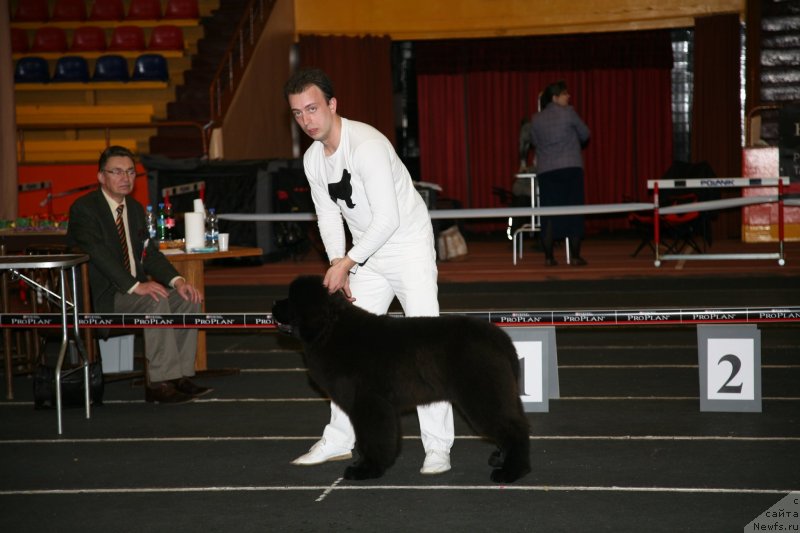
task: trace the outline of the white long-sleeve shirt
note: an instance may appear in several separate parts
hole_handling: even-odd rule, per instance
[[[363,263],[370,257],[384,247],[391,248],[422,242],[426,239],[432,239],[432,226],[426,205],[414,187],[409,173],[387,138],[373,127],[363,123],[342,118],[339,146],[334,154],[326,157],[322,142],[315,141],[304,155],[304,171],[309,182],[322,239],[330,259],[348,256],[358,263]],[[347,199],[338,198],[334,201],[329,193],[329,184],[341,183],[346,170],[349,174],[353,194]],[[353,247],[347,252],[342,218],[346,222],[353,239]]]

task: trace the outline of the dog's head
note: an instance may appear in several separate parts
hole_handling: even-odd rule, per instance
[[[331,314],[331,305],[334,299],[323,285],[321,276],[302,276],[297,278],[290,284],[288,298],[274,302],[272,310],[272,317],[279,330],[285,333],[289,333],[307,342],[311,342],[324,332]]]

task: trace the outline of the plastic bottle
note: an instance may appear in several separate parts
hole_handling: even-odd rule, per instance
[[[146,226],[148,233],[148,238],[154,241],[157,237],[157,225],[156,216],[153,212],[153,208],[152,205],[147,205],[146,210]]]
[[[218,241],[219,229],[218,220],[214,208],[208,208],[208,215],[206,221],[206,236],[207,246],[215,248],[218,248]]]
[[[166,236],[167,240],[173,240],[175,237],[175,227],[176,223],[173,212],[172,203],[165,203],[164,214],[165,212]]]
[[[167,241],[167,231],[165,211],[164,207],[164,203],[158,203],[159,211],[157,219],[157,236],[160,241]]]

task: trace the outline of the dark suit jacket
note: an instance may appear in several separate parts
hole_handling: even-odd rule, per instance
[[[126,207],[130,237],[135,261],[136,275],[135,279],[124,267],[122,246],[117,235],[115,219],[102,192],[99,188],[76,200],[70,208],[67,235],[67,243],[71,247],[89,255],[89,273],[94,311],[100,313],[114,313],[114,296],[116,292],[126,293],[137,281],[144,282],[150,278],[167,286],[172,279],[180,274],[159,250],[157,241],[151,240],[143,254],[147,233],[143,206],[129,195],[126,199]]]

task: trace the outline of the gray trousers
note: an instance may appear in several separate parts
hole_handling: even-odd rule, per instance
[[[197,329],[180,329],[151,327],[144,330],[145,354],[148,364],[148,382],[157,382],[193,376],[195,372],[195,362],[197,342]],[[168,314],[172,313],[187,314],[200,313],[200,305],[185,300],[174,290],[170,290],[168,298],[160,299],[157,303],[152,297],[119,293],[115,295],[114,307],[116,313],[127,313]]]

